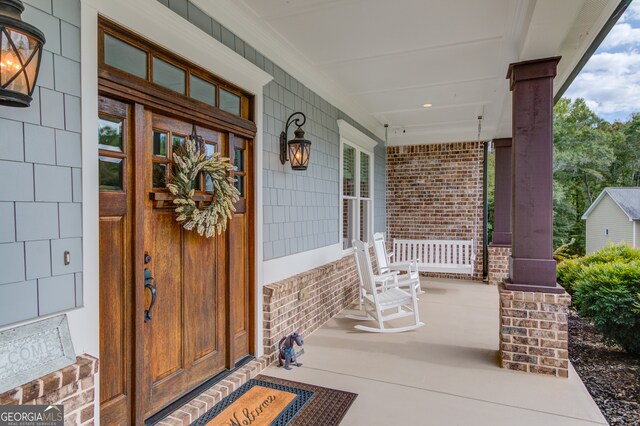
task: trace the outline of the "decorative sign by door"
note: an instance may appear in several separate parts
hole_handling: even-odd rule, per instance
[[[66,315],[60,315],[52,318],[3,331],[0,335],[0,393],[9,390],[77,362],[70,335]]]

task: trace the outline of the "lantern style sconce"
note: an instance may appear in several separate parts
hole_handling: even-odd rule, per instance
[[[304,132],[301,127],[306,123],[306,116],[301,112],[294,112],[287,120],[285,130],[280,135],[280,160],[283,165],[289,160],[291,163],[292,170],[306,170],[308,166],[310,155],[311,141],[304,139]],[[294,131],[295,138],[287,142],[287,135],[288,127],[294,122],[298,129]],[[302,117],[293,118],[298,115]]]
[[[42,55],[42,48],[45,42],[44,34],[33,26],[22,21],[21,15],[24,10],[24,4],[19,0],[0,0],[0,105],[19,107],[26,107],[30,105],[38,74]]]

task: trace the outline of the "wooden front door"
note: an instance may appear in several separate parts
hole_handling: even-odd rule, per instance
[[[145,346],[145,379],[146,415],[151,415],[179,396],[222,370],[226,367],[225,296],[227,277],[226,258],[229,233],[207,239],[194,232],[185,231],[176,221],[172,202],[161,204],[150,197],[145,200],[144,247],[148,262],[146,266],[151,274],[158,296],[151,312],[151,318],[144,326]],[[145,116],[145,148],[146,166],[144,172],[145,192],[159,196],[167,194],[164,186],[171,172],[168,160],[176,146],[183,142],[185,137],[192,133],[192,125],[149,112]],[[197,132],[210,152],[223,150],[224,134],[197,126]],[[203,176],[198,186],[204,193],[208,188]]]
[[[238,165],[237,185],[243,195],[236,205],[237,211],[224,234],[207,239],[184,229],[176,221],[171,198],[165,186],[172,173],[171,157],[173,151],[195,129],[193,124],[155,112],[139,104],[130,104],[101,97],[100,104],[100,166],[100,191],[101,385],[101,415],[103,424],[130,424],[139,423],[223,370],[233,368],[238,360],[250,353],[253,335],[251,307],[253,210],[252,201],[252,140],[235,137],[233,133],[195,125],[207,153],[219,152]],[[211,184],[203,175],[197,183],[196,199],[210,200],[214,191]]]

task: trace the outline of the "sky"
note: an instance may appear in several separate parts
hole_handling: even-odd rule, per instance
[[[640,112],[640,0],[634,0],[571,85],[564,96],[572,99],[584,98],[588,106],[600,116],[611,122],[616,120],[625,121],[629,119],[632,113]]]

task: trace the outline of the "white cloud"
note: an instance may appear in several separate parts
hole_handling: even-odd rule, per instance
[[[623,46],[636,45],[640,43],[640,28],[634,28],[628,23],[617,23],[611,30],[599,48],[604,49],[610,49]],[[635,3],[639,5],[640,3]]]
[[[640,111],[640,55],[639,51],[612,53],[606,52],[595,54],[590,60],[568,90],[566,96],[573,99],[580,97],[585,99],[590,107],[597,113],[611,120],[616,118],[624,120],[632,113]]]
[[[618,23],[627,22],[631,20],[636,20],[640,19],[640,0],[633,0],[627,9],[621,17]]]
[[[620,20],[620,22],[625,22],[630,19],[640,19],[640,1],[638,0],[634,0],[628,7],[624,14],[623,15]]]

